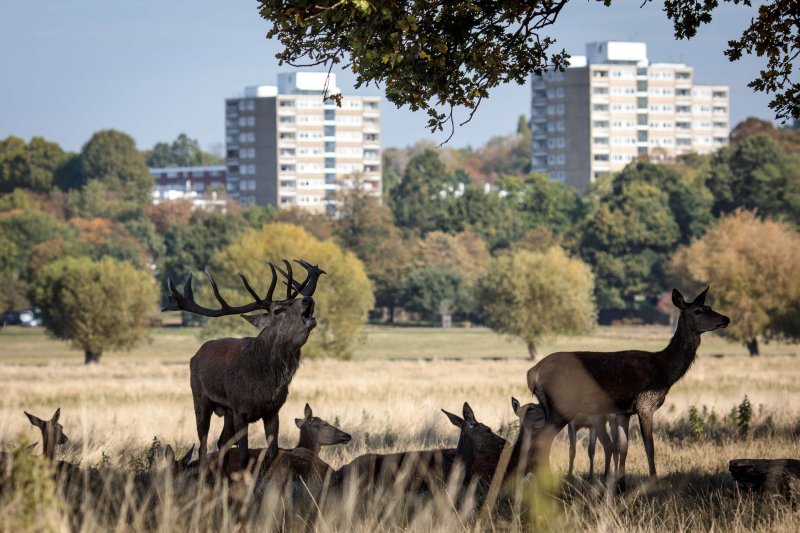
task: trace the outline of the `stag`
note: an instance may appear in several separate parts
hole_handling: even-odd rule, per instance
[[[499,455],[505,443],[503,438],[493,433],[489,427],[477,421],[469,404],[465,402],[462,410],[463,418],[443,410],[451,423],[460,429],[459,439],[455,449],[413,451],[388,454],[367,454],[360,456],[340,469],[337,473],[336,482],[352,484],[360,489],[377,485],[389,486],[393,485],[404,490],[431,489],[433,484],[448,481],[457,472],[465,476],[463,482],[468,482],[477,458],[484,454]]]
[[[576,436],[577,430],[585,428],[589,429],[588,455],[589,461],[589,481],[593,480],[594,476],[594,462],[596,442],[599,438],[603,447],[605,456],[605,463],[603,477],[607,479],[610,469],[612,455],[616,455],[616,451],[611,437],[607,431],[606,427],[610,417],[607,415],[590,415],[580,414],[568,424],[569,450],[569,461],[568,474],[572,476],[576,449]],[[614,430],[615,426],[612,419],[611,423],[612,433]]]
[[[256,337],[215,339],[204,343],[190,361],[190,377],[198,435],[200,440],[199,455],[200,467],[206,466],[208,432],[212,414],[226,417],[226,423],[220,440],[224,445],[228,440],[237,439],[240,467],[245,469],[249,459],[247,425],[259,420],[263,421],[267,442],[267,464],[276,457],[278,451],[279,411],[287,397],[289,384],[298,367],[302,348],[316,324],[313,295],[319,276],[325,272],[303,260],[296,260],[307,272],[306,280],[299,284],[293,279],[291,264],[286,260],[286,299],[272,300],[278,279],[275,265],[269,262],[272,278],[266,297],[260,298],[244,276],[239,274],[245,288],[253,298],[253,302],[240,306],[231,306],[223,299],[213,278],[206,272],[215,297],[220,305],[219,309],[205,308],[196,303],[193,296],[191,274],[185,284],[182,295],[168,279],[169,304],[162,310],[181,310],[205,316],[214,317],[238,314],[261,329]],[[264,311],[260,314],[244,315],[255,311]]]
[[[653,414],[662,405],[669,390],[688,370],[695,360],[701,333],[726,327],[730,322],[729,318],[716,312],[705,304],[708,287],[689,304],[677,289],[673,289],[672,302],[680,311],[677,328],[667,347],[657,352],[634,350],[615,352],[561,352],[550,354],[530,369],[527,374],[528,387],[544,409],[546,424],[533,451],[542,454],[543,464],[547,464],[553,439],[564,426],[580,414],[595,415],[613,414],[628,417],[634,413],[638,415],[651,478],[656,476],[653,436]],[[625,460],[627,449],[627,423],[623,423],[618,433],[620,487],[624,488]]]

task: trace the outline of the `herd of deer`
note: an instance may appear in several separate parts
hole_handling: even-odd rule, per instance
[[[220,308],[204,308],[194,301],[191,276],[181,292],[168,280],[169,301],[164,310],[180,310],[212,317],[239,314],[259,330],[255,337],[218,339],[205,342],[190,361],[190,378],[199,443],[199,460],[191,461],[193,448],[179,461],[168,447],[167,464],[173,472],[202,479],[229,478],[246,474],[258,483],[283,483],[300,481],[312,492],[353,482],[360,491],[387,484],[407,490],[427,490],[435,483],[459,483],[495,486],[507,478],[549,468],[550,447],[557,434],[569,424],[570,452],[569,473],[573,469],[576,430],[590,428],[589,454],[591,478],[596,438],[605,448],[605,479],[613,461],[616,481],[623,488],[630,416],[638,415],[651,478],[656,475],[653,436],[653,414],[663,403],[672,385],[686,373],[696,356],[701,333],[728,326],[730,320],[704,304],[708,288],[690,303],[675,289],[671,299],[680,312],[676,332],[663,351],[579,352],[558,352],[545,357],[527,372],[527,385],[537,401],[523,405],[512,397],[511,405],[519,420],[519,434],[512,445],[476,419],[472,408],[464,402],[462,416],[443,411],[460,432],[456,448],[383,454],[364,454],[335,471],[319,457],[320,447],[350,442],[350,435],[315,416],[307,403],[303,417],[294,420],[301,433],[296,448],[278,449],[278,414],[287,397],[289,385],[299,364],[302,348],[316,324],[313,294],[323,270],[303,260],[295,261],[308,272],[303,282],[293,279],[292,264],[284,260],[285,269],[269,263],[273,279],[264,298],[260,298],[243,275],[239,275],[253,302],[240,306],[230,306],[220,294],[216,282],[206,273]],[[47,423],[29,414],[31,422],[41,428],[45,455],[53,460],[56,445],[66,441],[57,414]],[[248,449],[248,424],[263,421],[267,445],[266,449]],[[208,435],[212,413],[224,417],[224,427],[217,441],[218,452],[208,453]],[[286,286],[285,299],[274,299],[279,272]],[[61,471],[73,467],[58,462]]]

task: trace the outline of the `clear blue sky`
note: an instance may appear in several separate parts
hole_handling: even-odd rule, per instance
[[[279,45],[266,39],[267,24],[259,17],[255,0],[0,0],[0,139],[12,134],[28,139],[38,135],[57,142],[68,150],[78,150],[96,129],[113,128],[132,134],[140,148],[148,148],[159,141],[170,141],[183,131],[207,147],[224,142],[224,98],[239,94],[245,85],[272,84],[279,69],[274,57]],[[767,97],[748,88],[746,83],[758,75],[760,60],[749,57],[731,65],[722,54],[728,39],[741,35],[755,9],[725,4],[693,41],[675,41],[659,1],[639,9],[639,0],[617,0],[609,9],[591,0],[572,0],[550,32],[572,54],[583,54],[585,42],[601,40],[633,40],[647,42],[650,61],[683,62],[694,67],[697,83],[730,85],[732,123],[752,115],[772,119]],[[481,145],[491,136],[513,131],[519,114],[529,115],[529,91],[527,86],[508,85],[494,90],[469,124],[457,130],[451,146]],[[425,113],[399,110],[384,100],[382,107],[383,147],[410,145],[420,139],[442,139],[427,132]],[[346,94],[353,83],[353,75],[339,72],[338,84]],[[364,94],[381,94],[373,88],[360,91]]]

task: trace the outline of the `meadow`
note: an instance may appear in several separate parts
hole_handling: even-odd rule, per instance
[[[762,357],[750,358],[743,347],[706,334],[696,363],[673,389],[656,415],[656,457],[660,479],[654,487],[645,484],[646,460],[640,440],[631,442],[627,469],[634,488],[621,497],[576,478],[564,480],[552,497],[535,496],[530,483],[520,488],[521,500],[510,498],[491,513],[481,514],[460,500],[444,496],[424,504],[404,498],[364,503],[361,515],[346,510],[342,502],[314,505],[311,511],[283,507],[269,515],[272,527],[290,530],[499,530],[575,528],[608,531],[704,530],[747,531],[800,530],[800,514],[784,501],[739,493],[726,469],[730,459],[797,457],[800,426],[800,371],[797,346],[777,343],[765,344]],[[281,447],[294,447],[299,434],[293,422],[308,401],[316,414],[354,436],[350,444],[324,448],[320,456],[335,468],[364,453],[454,446],[458,433],[439,409],[460,413],[463,402],[468,400],[478,419],[511,440],[516,436],[516,421],[510,405],[511,396],[530,402],[524,376],[531,363],[521,342],[498,336],[482,328],[442,330],[435,329],[369,327],[352,361],[304,360],[291,385],[289,398],[281,412]],[[45,337],[41,331],[9,328],[0,333],[0,438],[4,450],[41,437],[22,414],[23,409],[46,418],[60,405],[62,425],[70,438],[62,456],[81,465],[110,465],[123,469],[147,452],[155,440],[184,451],[197,441],[188,378],[188,359],[200,343],[192,330],[165,327],[154,331],[150,343],[129,353],[106,353],[99,365],[84,366],[82,354]],[[553,339],[540,345],[543,354],[562,349],[662,348],[671,334],[667,327],[601,327],[589,336]],[[155,528],[165,530],[186,528],[198,531],[254,527],[263,530],[263,522],[236,523],[223,512],[217,521],[198,520],[198,506],[173,495]],[[21,521],[17,504],[6,504],[0,530],[63,529],[64,521],[57,513],[43,523]],[[567,463],[566,439],[560,438],[550,460],[557,473],[563,473]],[[753,413],[744,430],[733,412],[747,394]],[[584,440],[579,445],[576,467],[580,475],[588,468]],[[251,446],[264,446],[263,428],[253,424],[250,433]],[[104,530],[100,523],[89,521],[83,531]],[[143,524],[117,524],[121,530],[139,530]],[[221,430],[221,419],[214,418],[212,435]],[[602,468],[602,452],[599,448],[596,469]]]

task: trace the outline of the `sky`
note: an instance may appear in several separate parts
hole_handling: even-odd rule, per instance
[[[0,138],[42,136],[76,152],[96,130],[114,128],[130,134],[142,150],[184,132],[208,149],[219,148],[224,141],[224,98],[239,96],[247,85],[276,84],[276,73],[294,70],[277,65],[278,43],[265,38],[269,25],[258,15],[256,0],[0,0]],[[671,25],[657,0],[640,8],[640,0],[616,0],[610,8],[592,0],[571,0],[548,33],[557,39],[557,46],[575,55],[583,55],[586,42],[609,40],[645,41],[651,62],[681,62],[695,67],[695,84],[730,85],[732,125],[749,116],[772,119],[767,96],[747,88],[747,83],[758,75],[762,60],[750,56],[731,64],[723,54],[728,40],[739,36],[747,26],[756,9],[725,3],[715,14],[712,23],[701,28],[698,36],[690,41],[675,41]],[[510,84],[493,89],[470,123],[457,129],[449,144],[454,147],[479,146],[493,136],[514,132],[519,115],[529,115],[529,86]],[[404,147],[424,139],[440,142],[447,135],[428,132],[426,113],[396,108],[384,99],[381,106],[383,147]],[[344,94],[353,93],[354,76],[348,72],[337,71],[337,84]],[[382,95],[382,91],[374,87],[359,90],[357,94]],[[456,118],[467,116],[461,109]]]

